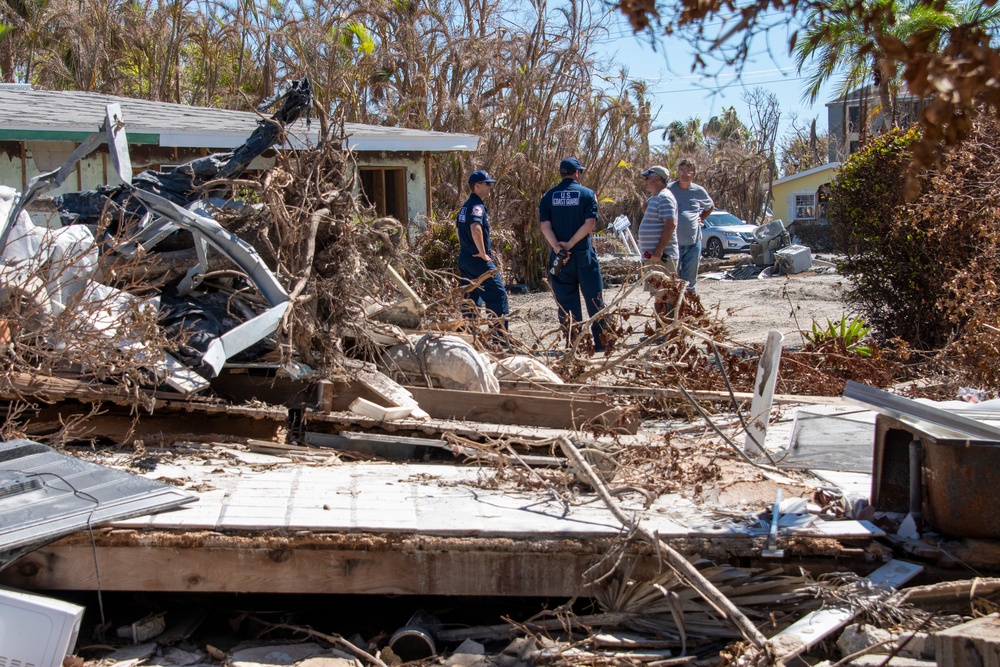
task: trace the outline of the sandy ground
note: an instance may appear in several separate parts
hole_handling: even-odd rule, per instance
[[[771,329],[784,333],[784,347],[797,347],[803,343],[799,330],[809,330],[814,320],[825,326],[827,319],[838,321],[845,312],[851,315],[842,299],[844,279],[820,255],[813,270],[790,276],[741,280],[722,280],[712,277],[733,266],[733,258],[719,266],[704,265],[698,284],[698,292],[704,306],[720,318],[729,332],[729,340],[738,343],[763,343]],[[537,340],[540,347],[547,347],[555,342],[557,323],[555,300],[549,291],[510,296],[511,332],[527,344]],[[627,295],[621,305],[648,313],[652,313],[652,297],[638,288]],[[605,302],[611,304],[633,285],[626,284],[605,286]]]

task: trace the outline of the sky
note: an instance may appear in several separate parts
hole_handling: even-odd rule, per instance
[[[600,53],[616,66],[628,68],[630,78],[646,81],[654,103],[658,126],[665,126],[675,120],[685,121],[692,116],[700,118],[703,123],[729,106],[735,106],[740,119],[747,123],[749,116],[748,108],[742,99],[743,93],[757,87],[765,88],[777,96],[781,113],[779,140],[791,129],[791,114],[797,115],[796,125],[806,128],[813,118],[817,118],[817,132],[826,130],[827,120],[825,103],[835,96],[836,82],[827,83],[814,105],[803,99],[806,78],[797,74],[794,60],[788,53],[788,29],[781,25],[755,38],[741,75],[732,67],[724,66],[707,58],[709,70],[718,73],[715,79],[691,72],[694,55],[693,48],[681,38],[658,36],[655,52],[648,38],[634,36],[626,20],[612,16],[610,20],[610,38],[601,44]],[[654,145],[663,143],[662,130],[650,138]]]

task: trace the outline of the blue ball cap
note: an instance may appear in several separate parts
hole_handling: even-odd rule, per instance
[[[494,183],[497,181],[490,177],[488,173],[484,170],[475,170],[469,177],[468,181],[470,185],[478,183]]]
[[[559,167],[560,171],[582,171],[586,169],[586,167],[582,166],[578,160],[574,157],[570,157],[562,160]]]

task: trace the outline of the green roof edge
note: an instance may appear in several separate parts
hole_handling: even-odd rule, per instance
[[[0,129],[0,141],[65,141],[82,142],[93,133],[78,131],[46,130],[32,130]],[[128,133],[128,144],[135,144],[160,145],[160,135],[151,133]]]

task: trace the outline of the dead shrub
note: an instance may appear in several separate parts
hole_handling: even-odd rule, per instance
[[[920,136],[916,131],[891,133],[877,138],[844,165],[833,188],[829,215],[839,244],[847,256],[839,268],[852,283],[845,293],[846,301],[872,325],[880,341],[897,338],[916,350],[937,351],[937,365],[945,365],[955,381],[995,387],[1000,379],[997,360],[1000,355],[1000,292],[996,286],[1000,277],[1000,234],[995,230],[1000,212],[1000,195],[994,186],[1000,174],[999,122],[991,116],[980,116],[965,144],[948,154],[940,167],[923,173],[922,195],[910,204],[903,201],[903,188],[909,157],[905,149]]]

